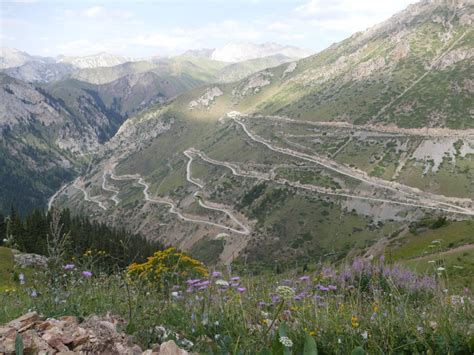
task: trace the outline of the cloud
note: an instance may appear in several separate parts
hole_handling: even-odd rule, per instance
[[[326,30],[333,29],[354,31],[355,30],[362,30],[384,20],[394,13],[403,9],[409,4],[416,0],[400,0],[384,1],[383,5],[377,0],[312,0],[304,4],[299,6],[294,9],[292,13],[293,19],[304,21],[309,21],[313,27],[319,23],[321,28]]]
[[[100,16],[104,16],[106,11],[105,12],[105,8],[101,6],[94,6],[89,8],[88,8],[83,11],[82,14],[87,17],[92,18],[96,18]]]
[[[188,46],[191,46],[193,42],[193,38],[186,36],[176,36],[160,33],[157,33],[149,35],[141,35],[134,38],[129,42],[132,44],[152,47],[172,49],[184,48]]]
[[[39,2],[39,0],[9,0],[9,2],[21,4],[30,4]]]

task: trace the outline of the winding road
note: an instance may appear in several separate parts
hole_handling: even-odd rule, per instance
[[[223,208],[209,206],[204,203],[200,197],[197,197],[197,191],[194,195],[198,200],[200,205],[204,208],[217,211],[222,212],[229,216],[232,220],[242,228],[242,230],[240,230],[217,223],[200,219],[187,217],[177,210],[177,207],[175,203],[169,200],[161,198],[154,198],[150,196],[149,189],[149,185],[139,174],[131,175],[124,175],[118,176],[111,172],[110,175],[111,179],[120,181],[121,180],[136,180],[139,185],[143,186],[144,201],[168,205],[170,207],[169,212],[176,215],[181,219],[185,221],[190,222],[211,225],[237,234],[246,235],[250,234],[250,229],[239,221],[230,212]],[[187,172],[188,181],[202,188],[203,185],[198,183],[192,179],[190,168],[189,169],[189,173]],[[191,158],[188,162],[188,166],[190,166]]]
[[[90,196],[86,189],[79,185],[79,181],[83,180],[79,177],[75,179],[73,183],[73,187],[79,190],[83,193],[84,197],[84,200],[90,202],[97,204],[101,209],[106,210],[107,210],[107,207],[99,200],[97,199],[101,196]]]
[[[391,182],[370,176],[362,172],[325,158],[296,151],[286,148],[279,147],[272,144],[272,143],[250,131],[240,119],[241,115],[237,112],[233,112],[228,116],[232,119],[239,125],[250,139],[265,146],[269,149],[273,151],[315,163],[340,174],[360,181],[370,185],[394,192],[394,193],[406,195],[408,201],[404,202],[374,198],[373,200],[400,204],[437,210],[441,210],[447,212],[468,215],[474,215],[474,211],[472,209],[453,204],[452,200],[461,203],[473,203],[468,199],[447,198],[446,196],[432,194],[404,185],[395,182]],[[344,196],[348,194],[338,194]],[[351,194],[349,197],[354,198]],[[363,199],[371,199],[367,197]]]
[[[377,202],[394,204],[412,207],[436,210],[439,210],[440,208],[415,203],[379,198],[357,195],[351,194],[344,190],[337,190],[335,191],[314,185],[305,184],[285,179],[270,178],[267,174],[262,174],[254,172],[250,173],[246,173],[240,168],[236,168],[236,164],[232,163],[218,161],[209,157],[199,150],[193,149],[192,152],[197,155],[203,160],[211,164],[225,167],[230,169],[235,176],[250,178],[257,178],[261,180],[274,182],[283,185],[287,185],[298,188],[333,196]],[[463,213],[453,210],[446,209],[445,212],[456,213]]]

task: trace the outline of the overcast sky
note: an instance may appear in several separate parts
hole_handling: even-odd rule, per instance
[[[0,0],[1,21],[0,28],[0,38],[2,46],[17,48],[36,55],[51,56],[60,54],[73,55],[85,55],[102,51],[134,57],[175,54],[190,49],[219,47],[230,41],[242,41],[258,43],[269,42],[299,46],[316,52],[359,31],[384,20],[405,7],[414,0],[217,0],[132,0],[128,1],[50,0]]]

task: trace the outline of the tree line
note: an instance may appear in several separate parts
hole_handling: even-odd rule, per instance
[[[6,245],[22,252],[34,253],[48,256],[48,240],[51,240],[51,233],[54,233],[53,226],[54,213],[57,213],[58,225],[61,233],[66,236],[65,251],[67,258],[73,260],[84,256],[95,258],[95,262],[107,268],[124,267],[134,262],[143,262],[156,251],[164,249],[164,245],[158,241],[151,241],[138,234],[134,234],[122,229],[111,228],[103,223],[91,220],[85,216],[74,216],[68,209],[46,212],[36,209],[30,214],[21,217],[16,209],[12,208],[8,216],[0,215],[0,245]]]

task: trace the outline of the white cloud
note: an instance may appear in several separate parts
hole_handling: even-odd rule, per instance
[[[86,9],[82,12],[84,16],[91,18],[96,18],[105,14],[105,8],[101,6],[94,6]]]
[[[134,38],[129,42],[132,44],[146,46],[162,48],[173,49],[184,48],[192,45],[193,41],[192,37],[182,36],[176,36],[159,33],[148,35],[141,35]]]

